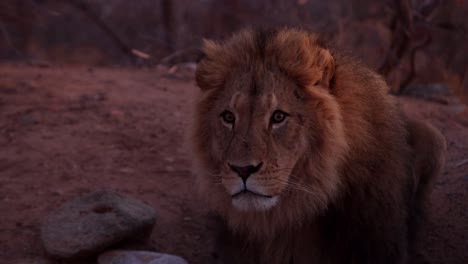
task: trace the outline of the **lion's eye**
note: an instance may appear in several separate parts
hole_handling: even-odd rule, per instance
[[[288,115],[288,114],[280,110],[276,110],[272,115],[271,119],[271,123],[276,124],[282,123],[286,118]]]
[[[225,123],[230,124],[234,124],[235,120],[235,117],[233,113],[227,110],[225,111],[221,114],[221,116],[222,118]]]

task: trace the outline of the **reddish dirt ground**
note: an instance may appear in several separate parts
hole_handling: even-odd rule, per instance
[[[155,207],[158,216],[155,228],[148,243],[137,248],[180,255],[193,264],[213,262],[214,232],[213,223],[191,192],[193,181],[184,140],[191,109],[191,100],[197,89],[192,79],[193,71],[184,68],[175,72],[162,68],[149,70],[140,69],[43,68],[24,66],[2,65],[0,72],[0,263],[68,263],[45,259],[39,236],[40,223],[48,213],[75,196],[94,190],[111,189],[129,194]],[[448,142],[447,166],[442,176],[438,179],[432,198],[433,208],[428,226],[423,236],[422,254],[428,263],[468,263],[468,195],[468,162],[462,162],[468,159],[468,118],[457,113],[459,106],[437,104],[410,98],[399,98],[403,108],[408,115],[429,121],[443,132]],[[96,263],[93,259],[79,263]]]

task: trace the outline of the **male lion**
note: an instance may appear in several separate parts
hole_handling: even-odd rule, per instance
[[[233,255],[226,260],[235,263],[407,263],[415,240],[415,231],[420,224],[426,202],[436,176],[441,173],[445,157],[445,140],[437,130],[424,122],[411,120],[403,116],[382,77],[356,61],[328,50],[315,34],[296,29],[279,29],[268,31],[244,30],[222,43],[205,40],[203,48],[204,55],[196,70],[196,81],[201,90],[196,107],[192,137],[198,174],[197,181],[206,204],[224,219],[229,231],[224,237],[231,247],[224,251]]]

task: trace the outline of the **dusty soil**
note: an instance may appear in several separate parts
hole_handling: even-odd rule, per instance
[[[157,223],[149,241],[138,248],[180,255],[194,264],[213,262],[214,235],[213,220],[204,213],[203,206],[196,201],[191,191],[193,184],[184,138],[191,111],[191,100],[196,91],[190,69],[180,69],[176,72],[161,68],[148,70],[140,69],[41,68],[25,66],[3,65],[0,69],[0,263],[62,263],[44,259],[45,254],[40,242],[39,227],[47,213],[79,194],[94,190],[111,189],[129,194],[155,207],[158,214]],[[447,138],[449,152],[445,171],[438,180],[432,198],[433,208],[427,230],[424,234],[422,256],[430,263],[468,263],[468,162],[462,162],[468,160],[468,118],[458,113],[460,106],[437,104],[411,98],[400,98],[402,106],[408,115],[429,121],[441,130]],[[94,260],[87,260],[80,263],[94,263]]]

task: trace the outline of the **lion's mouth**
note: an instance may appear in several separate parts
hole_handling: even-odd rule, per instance
[[[247,189],[244,189],[232,195],[232,198],[236,198],[243,195],[252,195],[261,197],[266,198],[272,198],[274,197],[270,195],[266,195],[252,191]]]

